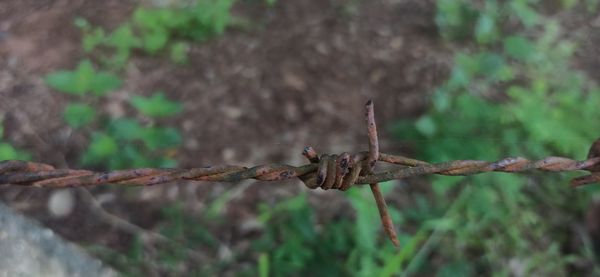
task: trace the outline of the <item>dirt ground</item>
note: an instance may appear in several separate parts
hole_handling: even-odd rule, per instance
[[[131,113],[126,100],[133,94],[149,95],[158,90],[183,103],[185,111],[177,117],[159,122],[183,131],[184,144],[176,155],[181,167],[195,167],[216,164],[250,165],[279,162],[297,165],[304,163],[301,151],[308,144],[323,152],[356,151],[366,149],[367,144],[362,105],[369,99],[374,99],[383,152],[405,153],[411,150],[393,138],[385,128],[399,119],[417,117],[426,107],[429,92],[446,78],[452,55],[438,35],[434,21],[435,9],[433,0],[389,0],[367,1],[343,0],[306,0],[302,1],[279,1],[270,9],[256,1],[245,1],[235,7],[235,14],[251,22],[250,27],[230,30],[222,37],[191,47],[188,66],[175,65],[162,56],[135,55],[125,70],[125,86],[104,101],[101,108],[116,117]],[[43,82],[43,75],[56,70],[75,67],[83,55],[80,45],[81,33],[73,24],[74,17],[82,16],[93,24],[112,29],[127,18],[138,2],[130,0],[1,0],[0,5],[0,113],[5,131],[4,140],[31,153],[34,160],[62,167],[78,167],[77,158],[88,142],[85,132],[72,130],[63,122],[61,114],[70,97],[49,89]],[[161,222],[160,208],[163,204],[181,201],[190,213],[199,213],[211,201],[226,191],[235,190],[237,195],[226,207],[227,226],[207,226],[220,241],[236,251],[244,247],[259,203],[273,204],[304,189],[299,182],[289,181],[282,184],[247,182],[240,184],[180,184],[134,189],[99,187],[70,191],[75,200],[74,211],[63,217],[52,216],[46,205],[54,191],[48,189],[0,187],[0,199],[12,207],[38,220],[67,239],[82,244],[98,244],[125,249],[132,237],[125,227],[94,209],[94,201],[101,202],[104,210],[151,231]],[[324,221],[347,213],[347,203],[339,192],[310,191],[310,199]],[[598,80],[597,38],[591,36],[583,46],[576,64]],[[595,28],[599,20],[587,20],[573,22],[574,28]]]
[[[280,1],[271,9],[251,1],[235,6],[235,13],[253,22],[250,28],[231,30],[224,36],[191,48],[188,66],[174,65],[165,58],[136,55],[126,69],[126,85],[102,105],[113,117],[128,113],[126,99],[133,94],[150,94],[163,89],[169,97],[184,102],[185,113],[160,123],[183,130],[184,144],[177,157],[182,167],[224,164],[250,165],[259,163],[282,162],[293,164],[304,163],[301,151],[308,144],[323,152],[355,151],[367,148],[362,106],[369,99],[374,99],[384,152],[402,152],[406,150],[387,133],[385,128],[398,119],[418,115],[426,105],[426,94],[443,80],[447,71],[449,56],[439,40],[433,20],[434,8],[431,1],[362,1],[305,1]],[[31,151],[34,160],[62,167],[77,167],[76,159],[87,143],[85,135],[68,127],[60,115],[69,98],[48,88],[42,81],[44,75],[57,69],[72,68],[82,56],[79,30],[71,24],[76,16],[87,18],[92,24],[113,28],[128,17],[134,6],[132,1],[100,1],[66,0],[61,1],[9,0],[0,2],[0,115],[4,118],[5,138],[15,146]],[[36,218],[66,238],[74,241],[118,246],[131,238],[94,216],[81,191],[75,191],[75,212],[63,218],[51,217],[46,207],[51,191],[44,189],[0,188],[0,197],[14,208]],[[150,229],[161,220],[157,209],[161,204],[182,199],[188,209],[198,211],[204,207],[203,203],[236,185],[183,184],[139,189],[135,197],[121,189],[102,187],[90,189],[106,210],[131,222]],[[222,233],[222,240],[230,240],[244,221],[253,220],[258,202],[272,203],[295,194],[301,187],[297,181],[284,186],[252,182],[226,207],[231,226]],[[340,194],[316,192],[310,196],[316,201],[329,203],[316,208],[333,213],[343,210],[327,208],[346,204]]]
[[[374,99],[383,152],[400,153],[410,152],[406,145],[392,138],[386,127],[402,118],[414,118],[426,109],[428,93],[446,79],[452,55],[438,35],[434,21],[434,1],[402,0],[358,1],[353,0],[307,1],[279,1],[269,9],[258,1],[244,1],[235,7],[235,14],[251,22],[248,27],[229,30],[224,36],[192,47],[188,66],[175,65],[162,56],[135,55],[125,70],[125,86],[102,103],[102,109],[116,117],[131,113],[126,100],[133,94],[149,95],[159,90],[184,104],[185,111],[177,117],[162,121],[162,125],[178,128],[183,132],[184,144],[176,155],[181,167],[195,167],[216,164],[251,165],[274,162],[304,164],[301,151],[308,144],[323,152],[356,151],[366,149],[367,144],[362,105],[369,99]],[[78,167],[77,158],[87,143],[86,132],[73,130],[64,123],[61,113],[71,98],[49,89],[43,82],[43,75],[56,70],[75,67],[83,55],[80,45],[81,33],[73,24],[74,17],[82,16],[94,24],[110,29],[126,20],[138,2],[117,0],[1,0],[0,5],[0,112],[5,132],[3,139],[32,153],[34,160],[62,167]],[[202,223],[233,252],[243,250],[252,234],[259,203],[273,204],[306,189],[296,180],[280,184],[252,182],[237,184],[180,184],[131,189],[107,187],[71,190],[66,193],[74,198],[74,210],[63,217],[52,216],[47,207],[49,199],[58,192],[49,189],[0,187],[0,199],[12,207],[38,220],[68,240],[83,244],[99,244],[125,250],[132,240],[130,228],[95,208],[95,204],[102,203],[103,210],[148,230],[154,230],[161,222],[160,206],[180,201],[189,213],[199,213],[213,200],[227,191],[234,191],[235,196],[226,206],[224,216],[228,224],[215,226],[209,222]],[[350,210],[340,192],[310,191],[311,204],[323,221],[345,215]],[[574,64],[597,81],[600,62],[595,54],[600,37],[590,36],[584,39]],[[598,28],[600,20],[592,18],[578,18],[568,22],[568,29]],[[397,192],[392,198],[398,203],[407,196]]]

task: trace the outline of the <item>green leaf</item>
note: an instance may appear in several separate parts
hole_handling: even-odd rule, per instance
[[[268,277],[269,275],[269,255],[265,253],[261,253],[259,257],[258,264],[258,272],[259,272],[258,276],[263,277]]]
[[[142,139],[146,145],[149,149],[154,150],[172,148],[176,147],[180,145],[182,140],[181,135],[177,129],[171,128],[158,128],[148,128],[143,131]]]
[[[482,53],[479,57],[479,69],[482,74],[489,76],[493,76],[497,74],[501,69],[504,65],[504,61],[502,57],[500,55],[493,53]]]
[[[458,53],[454,59],[454,65],[452,69],[451,75],[448,81],[448,88],[451,89],[461,88],[468,85],[473,77],[478,71],[479,66],[478,61],[475,57],[462,53]]]
[[[92,51],[99,45],[104,42],[106,38],[105,31],[101,28],[98,27],[94,29],[86,32],[82,40],[82,46],[85,52],[88,53]]]
[[[158,26],[158,23],[152,13],[152,11],[144,8],[137,8],[133,13],[132,17],[133,21],[136,25],[140,27],[152,29],[153,27]]]
[[[164,93],[160,92],[156,92],[152,97],[148,98],[140,96],[133,96],[130,102],[135,108],[143,114],[150,117],[166,117],[174,115],[182,111],[182,105],[179,103],[171,101],[165,98]]]
[[[148,157],[148,152],[132,143],[124,144],[121,148],[120,146],[119,152],[110,159],[109,164],[110,168],[116,169],[129,168],[155,167],[155,159]]]
[[[127,50],[138,47],[140,46],[140,42],[137,36],[134,35],[130,25],[128,24],[123,24],[110,34],[108,38],[107,43],[112,46],[119,49],[127,49]]]
[[[92,135],[92,140],[83,156],[82,162],[85,164],[98,164],[104,160],[118,153],[119,149],[118,145],[114,138],[105,134],[101,133],[96,133]]]
[[[144,128],[135,120],[127,118],[120,118],[114,120],[110,122],[107,128],[107,133],[119,140],[129,140],[129,141],[137,139],[141,139],[144,134]]]
[[[533,9],[529,6],[528,1],[522,0],[517,0],[515,1],[511,1],[510,5],[513,11],[526,27],[531,27],[538,23],[539,19],[539,14]]]
[[[432,102],[434,109],[438,112],[445,112],[449,109],[451,104],[450,101],[451,101],[449,93],[445,89],[441,88],[438,88],[435,92],[432,98]]]
[[[102,95],[111,90],[118,88],[121,84],[120,79],[114,75],[104,72],[96,72],[89,60],[83,60],[74,71],[60,71],[47,75],[45,81],[51,87],[61,92],[76,95],[83,95],[88,92],[92,92],[96,95]]]
[[[59,71],[46,75],[45,80],[46,84],[52,88],[62,92],[66,92],[74,94],[83,94],[83,92],[73,91],[72,93],[72,85],[74,77],[72,72],[66,71]]]
[[[104,62],[111,68],[118,69],[124,66],[128,60],[130,56],[131,51],[142,46],[141,39],[133,33],[132,28],[129,23],[127,23],[120,26],[114,31],[105,39],[103,44],[110,47],[114,48],[113,55],[110,59],[106,59]]]
[[[187,55],[188,47],[187,43],[179,42],[172,45],[170,51],[170,57],[172,61],[179,64],[183,64],[187,63]]]
[[[486,13],[480,15],[475,28],[475,36],[478,42],[482,44],[486,44],[495,41],[498,34],[497,33],[495,22],[494,18],[488,14],[484,14]]]
[[[59,72],[52,73],[46,76],[45,81],[47,85],[56,90],[62,92],[69,94],[78,95],[82,95],[86,92],[84,88],[78,86],[76,80],[76,74],[70,71],[57,71]]]
[[[371,199],[369,198],[367,193],[363,190],[349,190],[347,194],[349,198],[350,202],[356,213],[355,229],[355,233],[357,245],[358,248],[365,253],[372,253],[376,248],[375,234],[379,226],[377,217],[372,216],[376,210]]]
[[[419,246],[423,240],[427,238],[426,232],[426,228],[421,227],[414,236],[408,236],[400,234],[399,238],[402,246],[400,251],[396,251],[395,255],[390,255],[385,262],[383,267],[379,275],[381,277],[385,277],[394,276],[403,270],[403,264],[406,260],[410,260],[419,250]]]
[[[443,36],[452,39],[463,39],[471,35],[473,30],[472,26],[475,26],[475,23],[478,18],[479,12],[476,10],[469,4],[462,1],[450,0],[437,0],[437,12],[435,20]]]
[[[18,159],[18,154],[16,149],[9,144],[7,143],[0,143],[0,161],[3,160],[11,160]]]
[[[81,29],[85,29],[90,27],[90,25],[88,21],[84,18],[80,17],[76,17],[73,22],[73,24],[77,27]]]
[[[165,47],[169,39],[169,35],[166,30],[162,30],[147,32],[142,36],[143,46],[144,50],[150,53],[150,54],[154,54]]]
[[[109,73],[103,72],[98,72],[95,76],[90,85],[90,89],[93,94],[97,96],[101,96],[106,95],[106,93],[116,89],[122,85],[122,80],[115,75]]]
[[[133,21],[137,27],[141,28],[143,32],[149,31],[166,30],[167,26],[166,24],[171,21],[176,21],[172,14],[171,10],[163,9],[153,10],[142,8],[137,8],[133,14]]]
[[[436,124],[432,117],[427,115],[424,115],[426,116],[422,116],[415,124],[415,127],[419,132],[427,137],[432,137],[436,132]]]
[[[90,123],[94,118],[96,114],[94,108],[84,104],[72,103],[65,108],[64,115],[65,120],[70,126],[74,128],[78,128]]]
[[[374,253],[377,251],[376,235],[375,235],[379,227],[378,224],[379,218],[371,216],[377,213],[372,201],[366,191],[362,190],[349,190],[347,195],[348,195],[350,202],[356,213],[356,216],[354,228],[356,245],[357,250],[362,253],[358,260],[360,270],[357,274],[357,276],[373,276],[377,267]]]
[[[504,50],[509,56],[518,60],[524,60],[522,61],[530,60],[532,55],[536,52],[534,45],[526,38],[521,36],[511,36],[504,39]]]
[[[77,91],[82,91],[80,92],[85,93],[90,89],[90,84],[94,77],[95,71],[92,64],[89,60],[84,60],[80,62],[75,72],[74,73],[74,77],[73,84]]]

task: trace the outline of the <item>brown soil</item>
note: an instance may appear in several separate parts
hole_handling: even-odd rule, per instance
[[[433,1],[406,0],[402,1],[308,0],[304,1],[279,1],[270,9],[253,0],[237,5],[234,12],[252,22],[245,29],[229,30],[225,36],[192,47],[188,66],[174,65],[164,57],[135,56],[125,71],[126,85],[101,105],[113,117],[128,114],[127,99],[134,94],[147,95],[159,90],[184,103],[185,113],[159,123],[183,130],[184,143],[177,156],[182,167],[222,164],[249,165],[274,162],[297,164],[305,162],[299,152],[308,144],[323,152],[356,151],[367,147],[362,105],[369,99],[374,99],[383,151],[400,153],[406,150],[390,136],[385,127],[402,118],[413,118],[425,109],[428,93],[445,79],[451,57],[439,37],[433,21],[434,9]],[[33,159],[62,167],[77,167],[77,158],[87,143],[87,132],[71,130],[62,119],[62,110],[70,98],[45,87],[42,78],[46,73],[75,66],[82,56],[79,31],[71,22],[79,15],[93,23],[111,29],[127,18],[135,6],[135,1],[109,0],[1,0],[0,5],[0,113],[5,129],[4,139],[33,154]],[[298,182],[290,181],[283,184],[248,182],[241,184],[182,184],[133,189],[98,187],[89,189],[107,211],[145,228],[156,229],[161,223],[160,205],[180,201],[190,213],[199,213],[214,199],[225,192],[240,187],[239,195],[226,205],[225,224],[216,225],[203,222],[219,240],[235,251],[247,246],[258,203],[273,204],[303,189]],[[67,239],[86,244],[91,243],[126,249],[133,238],[121,228],[93,212],[86,191],[75,190],[77,200],[74,212],[63,218],[53,218],[45,207],[52,189],[0,187],[0,198],[13,207],[39,220]],[[346,215],[346,203],[340,192],[310,191],[310,198],[323,220]],[[592,77],[598,80],[597,34],[586,39],[575,63]],[[598,28],[600,20],[586,18],[584,22],[572,21],[572,28]]]

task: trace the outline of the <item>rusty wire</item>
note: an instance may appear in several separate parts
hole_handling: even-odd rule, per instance
[[[369,151],[354,153],[344,153],[337,155],[324,154],[320,155],[311,147],[306,147],[302,153],[310,162],[301,166],[278,164],[261,165],[252,167],[225,165],[185,169],[163,168],[148,168],[121,170],[106,172],[96,172],[87,170],[57,169],[47,164],[15,160],[0,161],[0,185],[11,185],[60,188],[90,186],[107,184],[141,186],[145,186],[169,183],[182,180],[216,182],[236,182],[247,179],[255,179],[265,181],[277,181],[294,178],[298,178],[310,189],[320,188],[325,190],[334,189],[345,191],[354,185],[369,184],[377,204],[384,230],[394,245],[399,246],[397,237],[382,194],[378,186],[379,182],[431,174],[458,176],[477,174],[487,172],[504,172],[511,173],[534,170],[558,172],[577,171],[589,171],[589,175],[575,178],[569,183],[574,187],[600,182],[600,138],[593,143],[586,160],[579,161],[563,157],[549,157],[534,161],[519,157],[510,157],[493,162],[473,160],[460,160],[438,163],[431,163],[396,155],[380,153],[379,148],[372,101],[366,103],[366,119],[369,142]],[[376,161],[397,165],[401,167],[381,172],[373,172]]]

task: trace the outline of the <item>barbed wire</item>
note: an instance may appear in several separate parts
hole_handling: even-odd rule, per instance
[[[540,160],[530,160],[520,157],[511,157],[492,162],[475,160],[460,160],[438,163],[431,163],[396,155],[380,153],[373,107],[373,101],[368,101],[365,114],[369,144],[369,151],[353,153],[329,154],[319,154],[311,147],[306,147],[302,153],[308,160],[308,164],[297,166],[282,164],[272,164],[249,167],[230,165],[211,166],[187,169],[161,168],[146,168],[98,172],[87,170],[57,169],[50,165],[41,163],[15,160],[0,161],[0,185],[10,185],[57,188],[90,186],[110,184],[117,185],[146,186],[182,181],[235,182],[250,179],[265,181],[278,181],[287,179],[298,178],[310,189],[320,188],[324,190],[334,189],[345,191],[355,185],[369,184],[377,205],[384,230],[394,245],[400,246],[383,196],[378,186],[379,182],[433,174],[452,176],[460,176],[491,172],[501,172],[512,173],[535,170],[558,172],[587,170],[590,174],[572,179],[570,184],[574,187],[600,182],[600,138],[593,143],[586,160],[579,161],[563,157],[547,157]],[[377,161],[400,166],[399,168],[378,172],[373,171]]]

